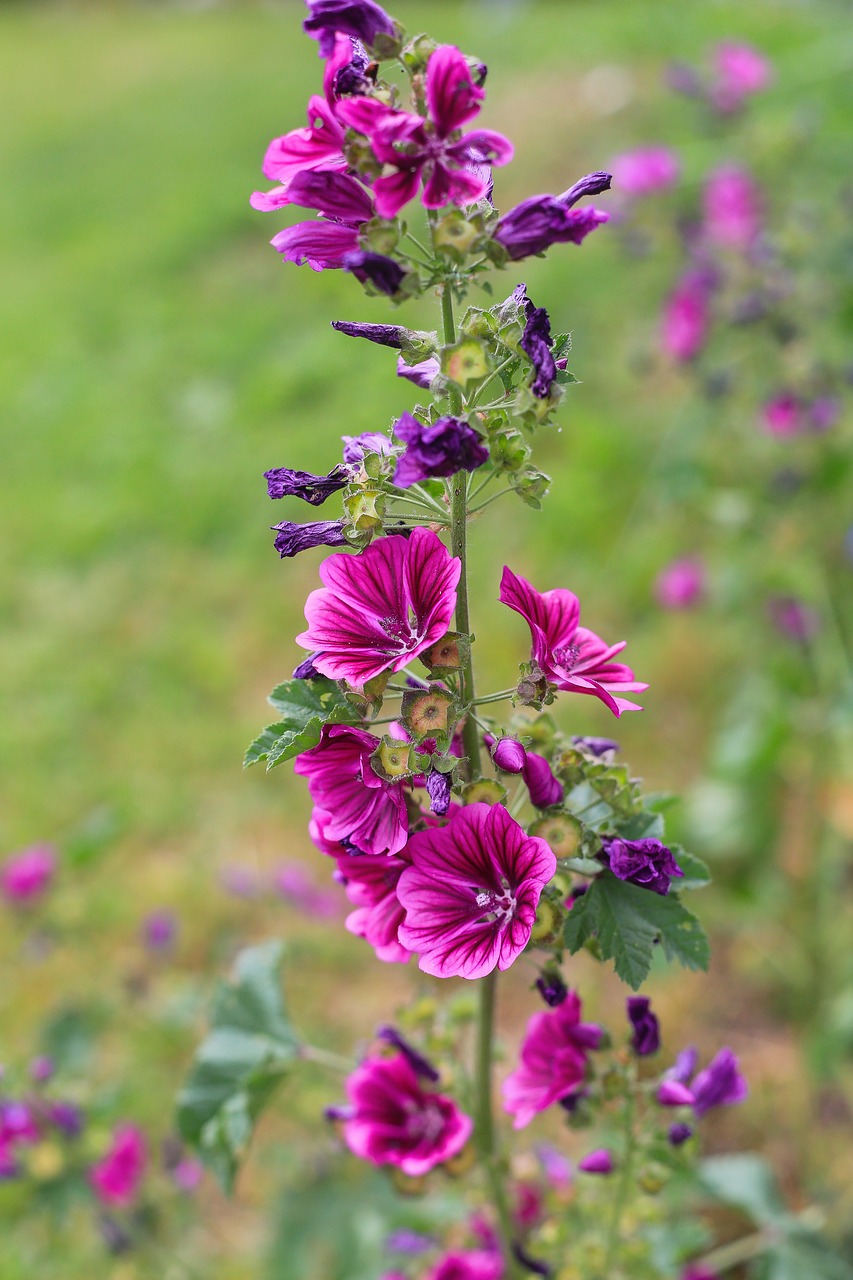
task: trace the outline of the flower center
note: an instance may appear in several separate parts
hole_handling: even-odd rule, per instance
[[[390,616],[381,619],[381,627],[392,643],[388,646],[387,653],[404,653],[409,651],[419,643],[421,638],[417,630],[417,621],[413,615],[406,619]]]
[[[404,1128],[407,1139],[413,1142],[422,1143],[435,1143],[443,1132],[445,1121],[440,1109],[434,1102],[428,1102],[424,1105],[411,1101],[405,1104],[406,1116],[404,1123]]]
[[[557,647],[553,650],[553,656],[554,662],[568,672],[572,670],[577,664],[580,658],[581,654],[580,646],[574,644],[570,645]]]
[[[511,891],[509,883],[502,877],[500,892],[492,889],[484,889],[477,892],[475,896],[476,905],[480,908],[483,914],[479,922],[485,921],[499,923],[503,928],[513,917],[517,908],[517,900]]]

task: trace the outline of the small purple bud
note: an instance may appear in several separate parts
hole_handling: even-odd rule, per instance
[[[355,1114],[355,1108],[347,1104],[342,1105],[331,1105],[325,1108],[323,1112],[324,1117],[330,1121],[346,1121],[352,1119]]]
[[[527,759],[527,753],[520,741],[510,737],[503,737],[496,743],[492,752],[493,761],[498,768],[507,773],[518,774],[522,772]]]
[[[349,336],[362,338],[382,346],[401,349],[403,344],[403,335],[405,331],[402,326],[356,322],[332,321],[330,326],[337,331]]]
[[[449,810],[451,795],[451,782],[450,775],[442,773],[433,768],[426,777],[426,788],[430,798],[432,812],[438,816],[445,816]]]
[[[343,462],[348,465],[359,464],[367,453],[389,454],[393,447],[391,440],[387,436],[377,432],[367,432],[357,436],[343,436],[342,440],[344,444],[343,457]]]
[[[55,1065],[52,1059],[45,1055],[41,1055],[33,1059],[29,1067],[29,1073],[32,1080],[36,1083],[40,1084],[45,1083],[51,1079],[55,1072]]]
[[[660,1033],[659,1022],[652,1010],[649,998],[641,996],[627,997],[626,1006],[628,1017],[633,1029],[631,1044],[634,1052],[638,1056],[649,1056],[657,1053],[660,1047]]]
[[[66,1138],[77,1138],[84,1128],[84,1116],[80,1109],[72,1103],[60,1101],[51,1104],[48,1111],[48,1119]]]
[[[581,178],[557,198],[561,203],[570,208],[581,199],[586,196],[599,194],[610,189],[613,175],[605,171],[596,171]]]
[[[413,1048],[405,1038],[393,1027],[389,1025],[383,1025],[377,1031],[377,1038],[381,1039],[403,1053],[411,1066],[416,1073],[433,1082],[437,1082],[440,1078],[439,1073],[426,1058]]]
[[[670,1144],[677,1147],[684,1144],[693,1135],[693,1130],[690,1125],[683,1123],[676,1123],[669,1127],[667,1138]]]
[[[695,1101],[693,1092],[684,1083],[671,1079],[664,1079],[659,1086],[656,1097],[660,1105],[670,1107],[693,1106]]]
[[[548,1007],[555,1008],[562,1004],[568,996],[568,990],[560,975],[550,970],[542,973],[536,981],[535,987]]]
[[[314,658],[321,656],[319,652],[314,652],[304,659],[293,671],[292,678],[302,680],[319,678],[322,674],[314,667]]]
[[[619,743],[611,739],[599,737],[573,736],[571,740],[573,745],[585,752],[599,758],[610,752],[617,752],[619,748]]]
[[[343,521],[322,521],[305,524],[299,524],[292,522],[284,522],[270,527],[276,534],[274,545],[281,558],[293,557],[303,551],[321,546],[343,546],[346,542],[343,531]]]
[[[346,254],[343,259],[343,267],[352,273],[360,283],[371,285],[382,294],[392,297],[398,293],[407,273],[398,263],[386,256],[364,250],[356,250]]]
[[[588,1173],[603,1175],[608,1175],[612,1173],[615,1167],[615,1163],[612,1154],[609,1149],[604,1148],[595,1150],[583,1158],[578,1164],[578,1170]]]

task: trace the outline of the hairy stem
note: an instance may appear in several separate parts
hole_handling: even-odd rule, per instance
[[[634,1122],[635,1100],[634,1092],[635,1081],[631,1079],[623,1111],[624,1133],[624,1146],[621,1170],[613,1202],[613,1208],[608,1233],[606,1257],[602,1275],[607,1278],[612,1274],[621,1244],[621,1224],[631,1185],[632,1167],[635,1145]]]

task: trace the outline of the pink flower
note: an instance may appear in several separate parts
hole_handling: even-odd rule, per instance
[[[540,593],[528,582],[505,566],[500,587],[500,601],[525,618],[531,631],[532,646],[531,657],[550,681],[562,690],[597,696],[618,716],[624,711],[641,709],[638,705],[615,694],[645,690],[648,684],[635,682],[633,670],[611,660],[626,647],[624,641],[609,647],[592,631],[579,626],[580,605],[576,596],[568,590],[556,589]]]
[[[383,671],[398,671],[447,634],[456,605],[456,590],[461,568],[459,559],[452,557],[435,533],[420,526],[408,538],[392,535],[373,542],[360,554],[333,554],[322,563],[319,574],[325,586],[310,593],[304,608],[309,628],[295,639],[308,650],[319,650],[313,662],[318,671],[334,679],[344,679],[359,688]]]
[[[594,1150],[578,1162],[578,1170],[588,1173],[602,1175],[608,1175],[614,1171],[615,1163],[611,1151],[606,1148]]]
[[[576,992],[570,992],[565,1001],[556,1007],[536,1014],[529,1020],[520,1056],[520,1066],[503,1082],[504,1109],[514,1117],[514,1128],[519,1129],[529,1124],[537,1114],[564,1098],[576,1094],[586,1078],[588,1050],[599,1047],[603,1033],[600,1026],[580,1022],[581,1002]]]
[[[414,1067],[403,1052],[389,1058],[368,1058],[347,1078],[346,1091],[351,1107],[343,1126],[343,1140],[354,1154],[377,1165],[394,1164],[408,1176],[418,1177],[459,1154],[471,1135],[473,1124],[450,1097],[425,1090]]]
[[[146,1142],[140,1129],[132,1125],[122,1125],[114,1130],[112,1144],[105,1156],[89,1170],[89,1180],[99,1200],[107,1207],[129,1207],[134,1201],[144,1174],[147,1157]]]
[[[320,744],[297,757],[293,768],[296,773],[307,778],[310,793],[318,811],[322,811],[321,834],[325,841],[346,841],[364,854],[397,854],[407,842],[408,824],[402,783],[390,783],[380,778],[370,766],[370,757],[379,745],[379,739],[364,730],[344,725],[323,725]],[[320,823],[320,813],[314,815]]]
[[[346,929],[355,935],[364,938],[374,949],[378,958],[387,963],[406,963],[412,953],[398,942],[398,929],[404,918],[405,912],[397,896],[397,887],[401,875],[410,864],[406,849],[399,855],[373,859],[362,855],[349,855],[342,849],[337,858],[338,872],[349,900],[356,908],[346,919]]]
[[[528,836],[503,807],[475,803],[462,808],[447,826],[414,835],[405,850],[413,865],[402,873],[396,893],[407,914],[398,932],[399,943],[418,954],[420,970],[438,977],[460,976],[472,979],[509,967],[528,943],[542,889],[556,872],[556,859],[544,840]]]
[[[694,273],[687,273],[678,284],[667,300],[663,316],[661,340],[664,353],[677,362],[686,362],[695,358],[705,345],[709,326],[709,310],[707,290],[701,286]]]
[[[763,405],[762,414],[763,424],[767,433],[777,438],[787,438],[800,434],[804,428],[803,406],[798,398],[790,392],[783,392]]]
[[[187,1194],[193,1193],[198,1187],[203,1179],[204,1169],[200,1161],[190,1157],[185,1157],[179,1161],[172,1171],[171,1175],[174,1183],[178,1189]]]
[[[631,196],[641,197],[673,185],[678,177],[680,168],[678,158],[670,149],[663,147],[649,147],[627,152],[615,157],[610,166],[616,187]]]
[[[430,118],[394,109],[372,98],[352,98],[340,102],[336,110],[341,121],[367,136],[377,160],[392,169],[374,182],[377,213],[384,218],[393,218],[405,204],[414,198],[423,181],[422,203],[428,208],[440,208],[448,204],[467,205],[485,196],[490,184],[487,164],[502,165],[512,159],[513,145],[501,135],[484,129],[459,136],[461,126],[478,114],[485,91],[475,83],[466,59],[456,47],[444,45],[433,51],[426,68],[426,97]]]
[[[36,845],[9,857],[0,868],[0,891],[10,904],[30,903],[40,897],[47,889],[56,870],[56,853],[50,845]]]
[[[766,88],[772,79],[772,68],[768,60],[750,45],[728,42],[724,42],[717,46],[714,59],[715,80],[711,90],[712,101],[719,111],[729,113],[740,109],[746,98]]]
[[[11,1099],[0,1102],[0,1147],[12,1150],[16,1144],[29,1145],[38,1142],[41,1136],[32,1107],[26,1102]]]
[[[712,172],[706,182],[704,193],[704,230],[708,240],[715,244],[743,251],[751,247],[761,231],[762,221],[761,195],[749,172],[728,164]]]
[[[427,1275],[426,1280],[501,1280],[504,1274],[504,1262],[500,1253],[492,1250],[452,1251],[443,1257]]]
[[[705,588],[705,571],[702,562],[696,558],[686,557],[673,561],[662,569],[657,578],[655,586],[655,594],[659,604],[666,609],[676,610],[689,608],[701,599]]]

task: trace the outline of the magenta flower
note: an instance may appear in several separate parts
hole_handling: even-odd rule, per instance
[[[764,404],[762,411],[763,425],[768,434],[780,439],[798,435],[803,431],[805,425],[802,402],[791,392],[783,392]]]
[[[775,595],[770,598],[767,604],[768,615],[772,624],[779,634],[800,644],[805,644],[812,640],[820,630],[821,624],[819,614],[802,600],[792,596]]]
[[[724,113],[730,113],[739,109],[747,98],[767,87],[772,79],[772,69],[768,60],[751,45],[723,41],[715,50],[714,63],[715,79],[711,89],[711,98],[715,108]]]
[[[474,471],[488,460],[489,452],[482,438],[465,420],[454,417],[443,417],[432,423],[425,425],[406,411],[394,424],[394,434],[408,446],[396,465],[392,483],[403,489],[428,478],[452,476],[461,470]]]
[[[659,1086],[656,1095],[657,1102],[662,1106],[673,1107],[693,1106],[695,1099],[692,1091],[686,1084],[674,1079],[664,1078]]]
[[[679,282],[665,304],[662,324],[661,343],[665,354],[675,361],[682,363],[692,360],[700,353],[706,343],[710,321],[708,291],[694,272],[688,272]]]
[[[351,1108],[343,1125],[343,1140],[354,1154],[377,1165],[390,1164],[399,1167],[407,1176],[418,1177],[459,1154],[471,1135],[473,1124],[449,1096],[424,1090],[417,1072],[403,1052],[389,1058],[367,1058],[347,1079],[346,1090]]]
[[[314,221],[298,223],[278,233],[270,242],[286,261],[299,265],[307,264],[315,271],[344,268],[347,257],[358,249],[358,233],[357,228],[340,223],[326,221],[321,218]]]
[[[178,921],[174,913],[166,909],[158,909],[149,913],[142,922],[141,934],[145,947],[154,952],[169,952],[174,946],[178,931]]]
[[[542,756],[533,752],[528,752],[522,774],[523,780],[528,789],[530,800],[535,808],[544,809],[560,803],[564,794],[564,788],[553,772],[548,761]]]
[[[336,117],[333,105],[324,97],[312,94],[307,107],[307,127],[299,128],[272,140],[265,155],[262,168],[265,178],[283,185],[271,192],[255,192],[251,198],[252,207],[267,212],[291,201],[285,186],[299,174],[307,170],[332,170],[342,172],[348,167],[342,149],[344,129]]]
[[[0,1147],[10,1149],[17,1145],[30,1145],[39,1141],[41,1134],[32,1108],[27,1102],[9,1099],[0,1101]]]
[[[495,743],[493,737],[487,744],[491,751],[493,761],[498,769],[511,774],[520,774],[525,766],[527,758],[527,752],[521,742],[511,737],[503,737]]]
[[[307,0],[310,16],[303,21],[303,30],[310,36],[318,40],[320,56],[326,58],[334,51],[337,34],[345,34],[371,48],[379,35],[393,37],[395,33],[394,21],[374,0]]]
[[[605,1147],[591,1152],[578,1162],[578,1170],[588,1173],[607,1176],[612,1173],[615,1167],[615,1162],[611,1151]]]
[[[667,148],[660,146],[639,149],[616,156],[610,165],[616,187],[635,197],[642,197],[673,185],[679,176],[680,167],[678,159],[674,152]]]
[[[132,1125],[121,1125],[114,1130],[112,1143],[106,1155],[89,1170],[89,1180],[99,1200],[107,1207],[127,1208],[134,1203],[145,1171],[147,1152],[145,1139],[140,1129]]]
[[[625,665],[613,662],[613,658],[625,648],[625,641],[609,647],[592,631],[579,626],[580,605],[576,596],[568,590],[556,589],[540,593],[529,582],[504,567],[499,600],[525,618],[531,631],[532,647],[531,656],[550,682],[565,691],[598,696],[618,717],[623,711],[642,709],[618,694],[643,690],[649,686],[635,681],[633,671]]]
[[[365,854],[396,854],[405,846],[408,834],[408,823],[402,783],[388,783],[375,773],[370,764],[370,757],[379,745],[379,739],[366,731],[345,725],[323,726],[320,744],[298,756],[294,764],[294,772],[307,778],[312,800],[322,814],[322,836],[325,840],[349,842]]]
[[[374,542],[358,555],[338,554],[328,557],[319,568],[323,587],[310,593],[304,608],[309,628],[295,638],[306,649],[320,651],[313,661],[316,669],[333,679],[342,679],[359,688],[384,671],[398,671],[448,633],[456,603],[456,590],[460,573],[460,560],[452,557],[435,533],[425,528],[416,528],[408,538],[392,535]]]
[[[349,900],[356,908],[346,919],[346,927],[349,932],[366,940],[374,949],[378,958],[385,963],[406,963],[412,953],[398,942],[398,930],[406,914],[397,896],[397,887],[401,875],[410,863],[405,849],[395,857],[371,858],[360,854],[350,855],[342,849],[337,858],[338,872]]]
[[[705,567],[699,559],[686,557],[671,562],[660,571],[655,584],[655,594],[658,602],[663,608],[673,610],[688,609],[702,598],[705,587]]]
[[[747,1098],[749,1092],[747,1082],[740,1072],[737,1058],[730,1048],[724,1047],[707,1066],[694,1079],[691,1086],[694,1097],[693,1107],[696,1115],[700,1117],[710,1110],[718,1106],[739,1104]]]
[[[178,1189],[186,1194],[191,1194],[197,1190],[203,1179],[204,1168],[200,1161],[190,1157],[185,1157],[179,1161],[171,1171],[172,1180]]]
[[[569,208],[562,198],[550,195],[541,195],[528,198],[502,216],[495,227],[494,238],[506,251],[511,260],[517,261],[529,256],[541,254],[556,243],[571,243],[579,245],[592,231],[609,220],[610,214],[592,207],[577,209]]]
[[[468,205],[485,196],[490,182],[485,166],[507,164],[514,154],[511,143],[499,133],[480,129],[460,136],[460,127],[478,114],[485,91],[475,82],[466,58],[455,46],[441,46],[433,52],[427,64],[425,89],[429,115],[427,120],[416,114],[398,111],[372,98],[352,98],[341,102],[337,109],[340,120],[368,137],[377,161],[393,170],[377,179],[373,187],[378,215],[392,219],[405,204],[414,198],[423,182],[422,201],[426,208],[438,209],[448,204]]]
[[[461,809],[447,826],[414,835],[405,850],[413,865],[402,873],[396,893],[407,915],[397,934],[401,944],[419,955],[419,968],[437,977],[460,976],[471,979],[508,968],[528,944],[541,891],[555,873],[557,860],[544,840],[528,836],[503,807],[474,803]]]
[[[707,179],[704,192],[704,231],[709,241],[718,245],[744,251],[752,246],[760,233],[762,225],[762,205],[760,193],[752,177],[745,171],[735,166],[728,165],[715,170]]]
[[[428,1273],[425,1280],[501,1280],[505,1273],[503,1256],[495,1250],[468,1250],[446,1253]]]
[[[514,1117],[514,1128],[519,1129],[527,1126],[537,1114],[558,1102],[577,1093],[586,1079],[588,1051],[599,1047],[603,1034],[601,1026],[580,1022],[581,1002],[577,992],[570,992],[564,1001],[554,1008],[536,1014],[529,1020],[520,1055],[520,1066],[503,1082],[504,1109]]]
[[[41,897],[48,888],[56,870],[56,855],[52,846],[44,844],[33,846],[19,853],[11,855],[0,867],[0,892],[11,905],[29,904]]]
[[[700,1265],[691,1264],[681,1274],[680,1280],[719,1280],[718,1274],[709,1270],[705,1267]]]

